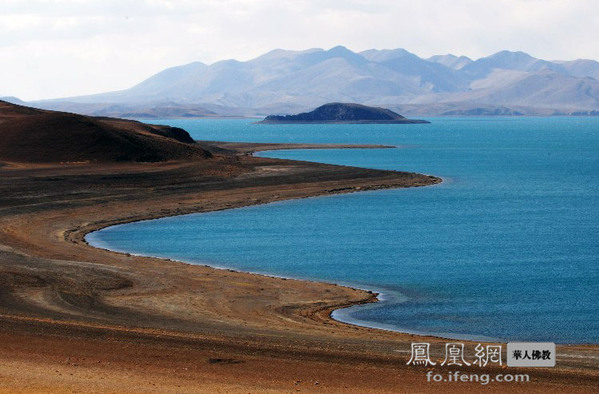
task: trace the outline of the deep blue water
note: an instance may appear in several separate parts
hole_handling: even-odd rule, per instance
[[[377,191],[282,202],[267,205],[128,224],[105,229],[87,236],[92,244],[111,249],[270,274],[343,283],[383,292],[383,302],[335,312],[336,319],[411,332],[435,334],[455,338],[481,338],[599,344],[599,118],[510,118],[454,119],[433,119],[431,125],[254,125],[248,120],[176,120],[158,121],[186,128],[196,139],[228,141],[374,143],[398,145],[400,149],[349,150],[305,150],[266,152],[260,155],[376,168],[415,171],[444,177],[444,183],[434,187]]]

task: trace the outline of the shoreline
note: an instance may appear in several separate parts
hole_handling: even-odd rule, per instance
[[[330,309],[327,317],[340,323],[363,328],[374,329],[426,338],[433,338],[441,340],[457,340],[471,342],[501,343],[505,344],[512,341],[504,339],[487,337],[481,335],[473,334],[432,333],[396,328],[392,325],[382,324],[356,319],[346,315],[346,319],[337,318],[333,315],[343,310],[366,306],[384,301],[385,292],[379,289],[367,288],[348,283],[282,275],[259,271],[248,271],[225,265],[221,266],[213,265],[208,262],[193,262],[166,257],[142,254],[116,250],[105,247],[96,246],[88,241],[87,236],[98,231],[131,223],[157,220],[179,216],[198,215],[211,212],[246,208],[301,199],[318,198],[325,198],[330,196],[368,191],[383,190],[387,188],[374,188],[376,189],[341,190],[332,195],[316,195],[287,199],[261,202],[256,204],[242,205],[207,211],[186,213],[129,220],[91,229],[87,229],[80,235],[82,242],[91,247],[126,255],[159,259],[168,262],[207,267],[213,269],[261,276],[269,278],[298,281],[304,281],[344,287],[354,290],[366,292],[373,297],[359,301],[338,305]],[[316,149],[393,149],[398,147],[390,145],[362,144],[306,143],[258,143],[236,142],[206,141],[196,141],[202,143],[213,144],[231,149],[256,158],[255,153],[281,150]],[[599,346],[599,343],[555,343],[561,346]],[[439,186],[446,182],[445,178],[437,178],[441,181],[425,186],[430,187]],[[430,174],[421,174],[427,176],[436,177]],[[322,164],[318,162],[311,163]]]
[[[226,265],[215,265],[205,261],[188,261],[164,256],[136,253],[131,251],[111,249],[108,245],[103,245],[99,243],[90,242],[88,236],[96,232],[133,223],[157,220],[181,216],[200,215],[214,211],[207,211],[156,217],[147,219],[133,220],[109,225],[89,231],[83,234],[83,241],[91,247],[121,254],[159,259],[169,262],[203,266],[218,270],[243,273],[262,276],[270,278],[312,282],[345,287],[355,290],[362,291],[372,294],[373,298],[344,305],[340,305],[331,310],[329,317],[338,322],[355,326],[424,337],[431,337],[443,340],[457,340],[471,342],[505,343],[512,342],[522,342],[518,340],[511,340],[488,337],[478,334],[440,333],[408,330],[388,324],[372,322],[367,320],[362,320],[351,317],[349,312],[343,310],[365,307],[371,304],[377,304],[385,301],[386,290],[360,286],[348,282],[309,278],[274,274],[263,271],[249,271]],[[222,210],[234,210],[285,202],[290,200],[280,200],[282,201],[266,202],[254,205],[247,205],[226,208]],[[599,346],[599,343],[569,343],[557,343],[563,346]],[[257,152],[275,150],[292,149],[284,146],[280,148],[255,150]],[[335,195],[303,197],[297,199],[324,198],[336,196]],[[320,144],[307,148],[302,147],[296,149],[321,149]],[[444,178],[442,182],[427,186],[432,187],[441,185],[446,182]],[[369,149],[361,146],[355,149]],[[362,191],[350,191],[348,194]]]
[[[83,236],[83,241],[90,247],[121,254],[159,259],[169,262],[203,266],[218,270],[264,276],[270,278],[312,282],[345,287],[355,290],[362,291],[372,294],[373,298],[344,305],[340,305],[331,311],[330,318],[341,323],[362,327],[424,337],[431,337],[442,339],[464,340],[470,342],[482,342],[506,343],[510,341],[473,334],[450,334],[418,332],[400,328],[390,325],[351,318],[344,310],[386,301],[386,291],[379,289],[363,287],[349,282],[337,281],[330,281],[319,279],[272,274],[264,271],[251,271],[239,269],[233,266],[221,265],[216,265],[203,261],[189,261],[163,256],[146,254],[123,250],[111,249],[108,245],[98,241],[90,241],[88,236],[100,231],[133,223],[157,220],[182,216],[200,215],[214,211],[176,215],[130,221],[110,225],[86,232]],[[228,208],[224,210],[233,210],[254,207],[258,205],[249,205]],[[267,202],[259,205],[266,205],[284,202],[289,200]],[[319,198],[325,198],[331,196],[314,196],[300,199]],[[570,343],[566,345],[598,345],[586,343],[577,344]],[[345,319],[333,316],[336,314],[345,315]]]
[[[372,322],[349,318],[345,320],[339,319],[332,316],[338,311],[384,301],[384,292],[380,290],[360,287],[350,283],[346,283],[272,274],[267,272],[242,270],[229,266],[219,266],[213,265],[208,262],[194,262],[159,256],[149,255],[111,249],[107,247],[93,244],[87,238],[90,234],[113,227],[139,222],[150,221],[180,216],[197,215],[214,211],[206,211],[171,215],[145,219],[133,220],[109,225],[85,232],[81,235],[83,242],[91,247],[122,254],[161,259],[171,262],[194,265],[200,265],[219,270],[231,271],[280,279],[315,282],[345,287],[366,292],[374,297],[361,301],[338,306],[329,313],[330,318],[344,324],[351,325],[425,337],[432,337],[442,339],[461,339],[456,337],[444,336],[433,333],[415,332],[399,328],[385,327]],[[206,141],[196,141],[205,144],[212,144],[232,149],[244,154],[249,154],[255,157],[254,153],[280,150],[317,149],[397,149],[398,146],[370,144],[349,144],[317,143],[313,144],[305,143],[258,143],[236,142]],[[262,205],[265,205],[292,200],[273,201],[257,204],[225,208],[224,210],[240,209]],[[461,338],[470,341],[498,342],[498,339],[471,336],[473,338]],[[444,184],[444,179],[440,178],[440,182],[426,186],[428,187]],[[329,197],[325,196],[312,196],[297,198],[300,199]],[[355,190],[343,194],[362,192],[362,190]],[[423,174],[429,176],[433,175]]]
[[[369,329],[338,322],[329,317],[332,310],[374,298],[373,294],[337,285],[261,276],[106,251],[84,244],[83,235],[96,228],[129,221],[225,209],[274,201],[394,187],[422,186],[438,179],[422,175],[253,157],[242,155],[234,160],[218,162],[143,164],[92,166],[86,165],[9,168],[0,166],[0,279],[4,293],[0,294],[0,376],[0,387],[34,391],[73,390],[87,391],[105,387],[105,391],[144,390],[212,391],[221,390],[233,392],[314,390],[395,392],[399,387],[407,391],[438,391],[438,386],[425,383],[424,369],[406,366],[411,341],[429,340],[435,360],[443,355],[442,339]],[[599,379],[595,358],[599,353],[598,346],[568,346],[569,355],[553,370],[525,370],[535,380],[525,387],[537,391],[559,388],[569,391],[591,392]],[[477,388],[478,384],[443,384],[450,393]],[[495,385],[496,389],[525,386]],[[502,370],[485,368],[485,373]]]

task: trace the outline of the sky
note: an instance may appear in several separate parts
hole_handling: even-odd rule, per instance
[[[595,0],[0,0],[0,96],[15,96],[26,101],[90,94],[129,88],[165,68],[199,61],[209,64],[226,59],[249,60],[274,49],[302,50],[312,48],[330,48],[341,44],[354,51],[403,48],[422,57],[450,53],[476,59],[504,50],[519,50],[547,60],[599,59],[599,41],[596,36],[599,23],[599,1]]]

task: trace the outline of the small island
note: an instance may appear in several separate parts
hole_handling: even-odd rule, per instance
[[[267,124],[373,124],[414,124],[431,123],[424,120],[419,120],[409,119],[399,114],[388,109],[377,107],[373,107],[352,103],[330,103],[321,106],[310,112],[293,115],[273,115],[267,116],[264,120],[256,123]]]

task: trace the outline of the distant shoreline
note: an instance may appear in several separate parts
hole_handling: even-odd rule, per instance
[[[265,120],[254,123],[256,124],[307,124],[311,125],[324,124],[430,124],[430,121],[422,120],[416,120],[409,119],[402,121],[374,121],[370,120],[358,121],[316,121],[312,122],[304,121],[285,121]]]

